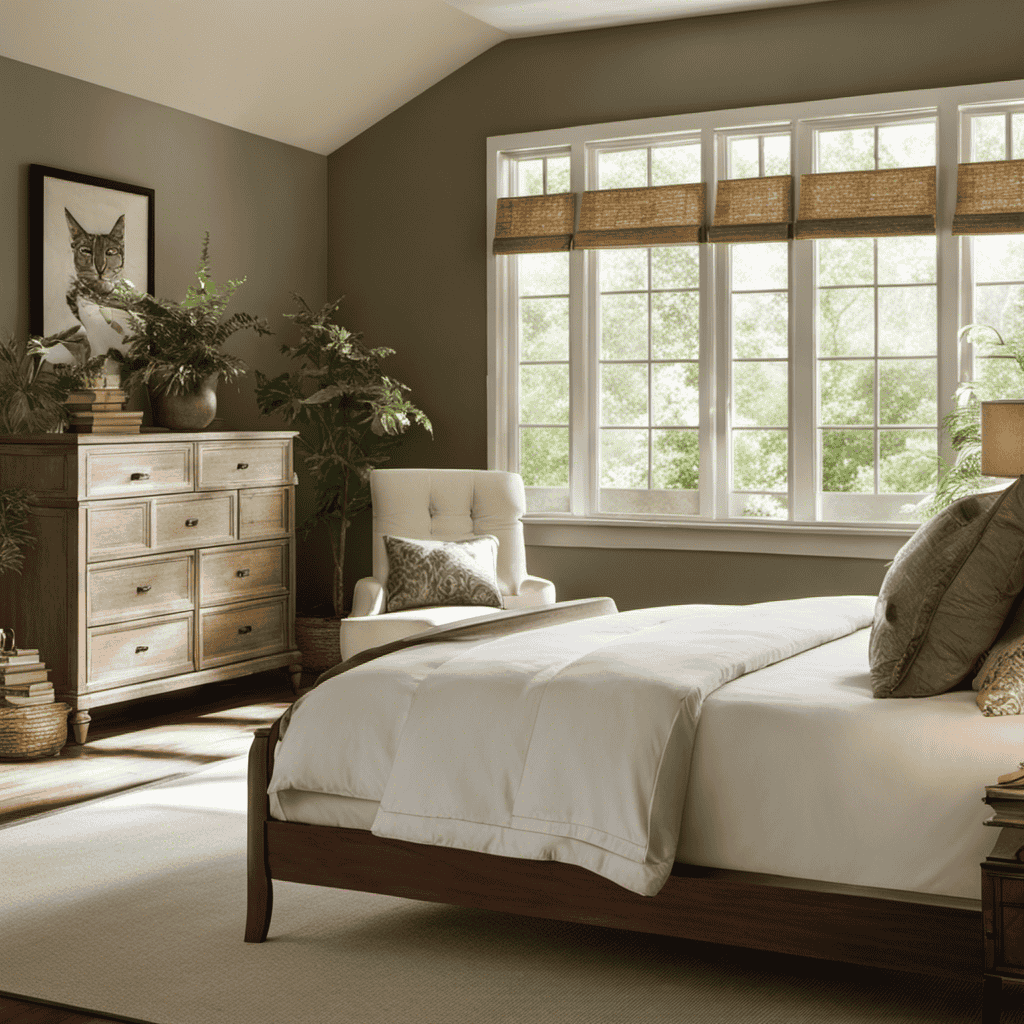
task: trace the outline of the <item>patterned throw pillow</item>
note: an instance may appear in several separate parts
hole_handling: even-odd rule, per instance
[[[388,562],[386,589],[386,610],[390,612],[420,607],[466,605],[504,607],[496,573],[498,539],[489,535],[481,535],[468,540],[456,541],[434,541],[385,536],[384,541]]]
[[[1024,602],[1018,599],[1014,612],[1008,619],[1002,631],[985,658],[973,682],[974,689],[978,690],[977,704],[985,716],[1012,715],[1024,713]]]

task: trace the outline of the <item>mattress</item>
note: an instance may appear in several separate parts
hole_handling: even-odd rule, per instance
[[[978,711],[973,691],[956,691],[927,699],[873,699],[867,660],[869,629],[862,630],[731,681],[706,698],[697,728],[676,859],[688,864],[848,886],[878,888],[941,898],[980,900],[980,864],[998,833],[981,825],[990,813],[982,801],[985,786],[1018,764],[1024,751],[1024,720],[1018,717],[985,717]],[[370,830],[378,802],[292,790],[271,794],[270,815],[283,820]]]

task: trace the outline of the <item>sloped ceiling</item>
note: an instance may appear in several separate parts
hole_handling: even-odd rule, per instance
[[[784,6],[816,0],[243,0],[0,0],[0,55],[158,103],[310,151],[326,155],[484,51],[512,35],[537,34],[768,6]]]

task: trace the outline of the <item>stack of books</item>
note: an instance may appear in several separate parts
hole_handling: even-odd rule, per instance
[[[114,387],[97,387],[97,388],[72,391],[66,400],[71,416],[70,430],[74,432],[93,433],[139,433],[143,416],[142,411],[123,411],[126,394],[122,389]]]
[[[49,671],[40,659],[38,649],[19,648],[0,653],[0,707],[21,707],[54,702],[54,690],[49,678]]]

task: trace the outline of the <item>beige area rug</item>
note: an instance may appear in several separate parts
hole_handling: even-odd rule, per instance
[[[873,1024],[881,1022],[948,1024],[980,1021],[981,986],[653,937],[378,896],[277,882],[269,941],[255,946],[242,942],[245,907],[245,760],[237,757],[198,774],[0,828],[0,989],[6,994],[157,1024],[491,1024],[611,1024],[693,1022],[701,1024]],[[1003,1024],[1024,1024],[1024,989],[1006,990]]]

